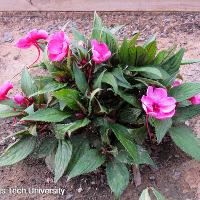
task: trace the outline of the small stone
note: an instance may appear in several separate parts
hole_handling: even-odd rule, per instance
[[[11,32],[4,32],[3,35],[2,41],[5,42],[12,42],[14,40],[13,36]]]
[[[173,176],[174,179],[177,180],[180,178],[181,174],[181,172],[175,171],[174,175]]]
[[[91,184],[94,185],[95,185],[95,181],[92,181]]]
[[[68,200],[72,199],[73,195],[74,194],[67,194],[65,198],[67,200]]]
[[[157,178],[153,175],[151,176],[149,176],[149,180],[153,180],[152,181],[156,179]]]
[[[80,187],[77,191],[79,192],[77,193],[80,193],[84,190]]]

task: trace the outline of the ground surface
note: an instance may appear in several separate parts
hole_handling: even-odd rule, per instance
[[[15,195],[7,193],[4,195],[0,195],[0,199],[11,199],[22,200],[31,199],[46,200],[63,199],[74,200],[78,199],[83,200],[106,200],[113,199],[112,195],[106,183],[105,175],[99,170],[91,175],[82,176],[67,183],[64,177],[58,184],[54,184],[52,180],[52,175],[45,166],[43,161],[37,161],[29,159],[14,166],[0,169],[0,189],[5,188],[62,188],[66,189],[64,196],[58,195],[31,195],[27,194]],[[37,12],[15,13],[0,13],[0,84],[9,79],[19,72],[20,72],[24,65],[29,65],[36,55],[35,49],[20,51],[14,47],[14,42],[32,28],[40,28],[45,29],[50,32],[60,29],[67,21],[68,23],[67,28],[72,25],[76,25],[82,32],[88,34],[92,24],[92,13],[41,13]],[[140,40],[143,41],[149,35],[156,34],[159,42],[159,48],[169,47],[174,43],[186,49],[186,53],[185,58],[200,58],[200,13],[121,13],[100,13],[104,21],[109,27],[118,24],[122,24],[126,25],[120,32],[119,36],[120,40],[124,35],[132,36],[136,30],[142,32]],[[146,166],[141,169],[143,186],[135,187],[133,180],[123,196],[122,200],[136,200],[144,187],[151,186],[155,186],[166,196],[168,200],[200,200],[200,164],[187,157],[174,146],[171,142],[167,142],[164,147],[157,146],[153,147],[152,156],[158,165],[158,169],[152,169]],[[196,64],[189,66],[182,67],[182,75],[186,80],[195,81],[200,81],[200,64]],[[0,121],[0,138],[4,137],[12,132],[11,122],[7,121]],[[200,121],[198,117],[189,122],[190,125],[200,138]],[[6,143],[0,142],[0,150],[4,150]],[[17,90],[18,84],[19,77],[12,80],[16,85]]]

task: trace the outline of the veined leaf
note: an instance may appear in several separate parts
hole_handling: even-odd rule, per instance
[[[102,165],[105,161],[105,157],[99,154],[99,152],[95,149],[83,149],[86,151],[81,153],[83,154],[79,156],[81,157],[76,157],[77,161],[72,163],[74,164],[70,166],[70,170],[68,170],[68,180],[71,178],[75,177],[79,175],[91,172],[95,170]]]
[[[119,50],[119,54],[118,52],[119,56],[119,60],[121,64],[127,64],[127,63],[129,59],[129,44],[127,38],[124,38],[123,43],[122,42],[121,46]]]
[[[80,91],[84,94],[86,93],[86,92],[89,88],[89,86],[86,80],[85,74],[76,66],[74,64],[73,69],[73,71],[76,83],[77,86]]]
[[[161,70],[157,69],[159,68],[154,67],[150,67],[146,66],[148,67],[129,67],[128,70],[134,72],[138,72],[142,74],[143,73],[148,73],[153,75],[157,77],[154,79],[161,79],[163,78],[163,74],[162,74]]]
[[[117,93],[118,91],[118,85],[116,80],[112,73],[108,72],[104,73],[104,75],[102,79],[102,82],[106,83],[112,86],[115,92]]]
[[[17,111],[16,109],[16,111],[12,108],[8,106],[4,105],[0,105],[0,119],[2,119],[6,118],[19,116],[23,114],[22,111]]]
[[[94,13],[93,27],[92,32],[92,38],[95,39],[99,40],[101,35],[101,31],[100,33],[99,28],[100,30],[103,28],[103,24],[101,19],[97,14],[95,11]]]
[[[27,69],[28,68],[24,68],[23,73],[22,71],[21,84],[21,88],[25,95],[29,96],[34,93],[37,92],[37,87],[34,80],[29,73]]]
[[[64,139],[65,137],[65,133],[69,133],[68,134],[70,137],[71,133],[79,129],[80,128],[87,126],[90,122],[90,120],[86,118],[82,120],[77,120],[71,123],[65,124],[56,124],[52,127],[54,127],[54,130],[56,134],[56,138],[59,139]]]
[[[58,91],[55,91],[53,94],[56,98],[64,103],[65,103],[66,106],[74,110],[78,110],[79,108],[77,102],[78,101],[80,100],[79,92],[77,90],[69,89],[62,89]]]
[[[58,144],[58,147],[55,156],[55,173],[54,182],[56,182],[61,178],[65,171],[71,158],[72,152],[72,146],[70,142],[69,141],[61,140],[60,140]]]
[[[182,107],[178,107],[176,110],[175,117],[174,115],[173,120],[175,120],[177,122],[185,122],[185,121],[190,119],[195,116],[200,114],[200,105],[189,105],[191,106]]]
[[[200,59],[195,59],[191,60],[182,60],[181,65],[186,65],[190,64],[199,63],[200,61]]]
[[[122,69],[118,68],[115,68],[112,72],[112,73],[116,79],[119,86],[130,89],[132,88],[131,84],[125,79],[123,73]]]
[[[191,156],[195,159],[199,161],[200,161],[200,140],[196,138],[192,132],[188,127],[183,126],[181,127],[174,127],[170,129],[169,130],[170,135],[172,139],[179,148],[183,150],[183,151]]]
[[[200,93],[200,83],[191,83],[187,82],[189,83],[184,83],[179,86],[171,88],[169,92],[169,95],[174,97],[178,103],[179,102],[186,100],[199,93]]]
[[[34,146],[35,148],[36,138],[34,137],[24,137],[15,143],[10,146],[0,157],[0,167],[14,164],[24,159],[33,152]]]
[[[148,190],[148,188],[144,189],[146,190],[143,190],[139,199],[140,200],[151,200]]]
[[[127,151],[130,154],[134,161],[137,161],[138,159],[138,155],[136,143],[135,145],[130,139],[130,135],[128,131],[124,126],[117,124],[110,124],[110,127],[114,133],[117,138],[121,143]]]
[[[155,128],[156,135],[158,143],[160,143],[165,135],[171,127],[172,125],[172,121],[171,119],[161,120],[157,120],[153,118],[152,117],[151,123]]]
[[[48,108],[44,109],[40,109],[32,114],[28,116],[21,119],[22,121],[26,120],[31,121],[36,121],[53,122],[60,122],[67,118],[71,116],[69,113],[63,112],[53,108]]]
[[[101,85],[104,74],[106,71],[105,69],[103,72],[101,72],[97,79],[94,81],[94,89],[101,88]]]
[[[68,84],[62,84],[55,81],[51,82],[46,85],[45,86],[42,90],[38,90],[40,91],[33,93],[35,94],[30,95],[30,97],[46,93],[49,93],[60,89],[66,86]]]
[[[126,188],[128,186],[129,180],[129,172],[125,164],[117,161],[115,160],[111,160],[113,161],[108,162],[106,167],[106,171],[107,179],[109,186],[117,199],[119,199],[123,192]]]

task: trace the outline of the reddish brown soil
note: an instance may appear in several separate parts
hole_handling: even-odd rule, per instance
[[[106,199],[104,200],[114,199],[106,183],[106,179],[102,170],[98,170],[94,173],[79,177],[69,182],[64,178],[55,185],[52,180],[52,173],[49,172],[42,160],[37,161],[30,158],[29,159],[14,166],[1,168],[0,171],[1,178],[0,185],[0,194],[2,189],[11,188],[66,188],[64,196],[58,195],[37,195],[23,194],[15,195],[7,193],[0,195],[0,199],[6,200],[13,199],[20,200],[33,199],[44,200],[63,199],[74,200],[78,199],[83,200],[95,200]],[[29,65],[34,59],[37,52],[33,49],[20,51],[14,47],[14,42],[32,28],[41,28],[52,32],[59,29],[68,21],[67,29],[72,25],[76,25],[82,32],[88,34],[92,24],[92,13],[53,13],[32,12],[16,13],[0,13],[0,84],[9,79],[17,73],[20,72],[24,65]],[[126,25],[120,32],[118,36],[121,40],[125,34],[131,37],[135,31],[141,31],[141,43],[149,35],[156,34],[159,42],[159,48],[169,47],[175,43],[180,47],[185,47],[186,51],[185,58],[198,58],[200,54],[200,13],[131,13],[127,13],[118,12],[114,13],[100,13],[104,21],[109,27],[118,24],[122,24]],[[121,199],[125,200],[136,200],[144,187],[151,186],[155,186],[166,196],[168,200],[200,200],[200,164],[190,159],[181,152],[171,142],[167,142],[163,145],[153,147],[152,156],[157,163],[158,169],[153,169],[146,166],[141,168],[143,186],[135,187],[133,180]],[[184,66],[182,69],[182,74],[186,81],[200,81],[200,64],[195,64],[190,66]],[[0,123],[0,137],[1,139],[12,132],[11,122],[2,120]],[[200,138],[200,121],[198,117],[188,122],[195,131]],[[16,85],[16,89],[18,89],[19,76],[13,80]],[[2,142],[0,144],[0,150],[2,150],[8,145]],[[38,73],[38,71],[33,70],[33,73]]]

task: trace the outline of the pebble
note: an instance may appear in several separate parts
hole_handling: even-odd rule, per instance
[[[155,180],[156,178],[156,177],[152,175],[153,176],[149,176],[149,180]]]
[[[80,187],[77,191],[79,192],[77,193],[80,193],[84,190]]]
[[[174,175],[173,176],[174,179],[177,180],[180,178],[181,174],[181,172],[175,171]]]
[[[12,42],[14,40],[13,36],[11,32],[4,32],[3,35],[2,42]]]
[[[73,195],[74,194],[67,194],[65,197],[66,200],[68,200],[72,199]]]

